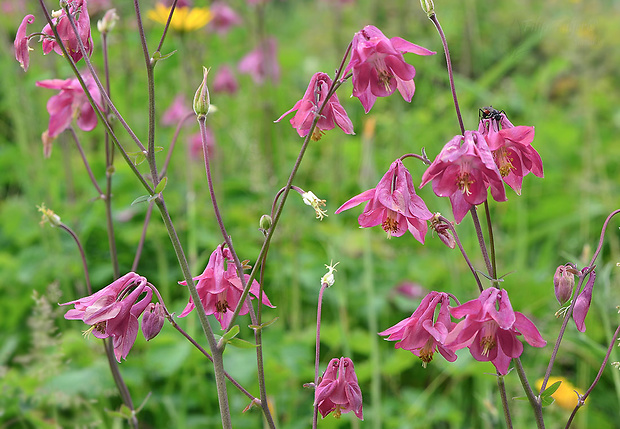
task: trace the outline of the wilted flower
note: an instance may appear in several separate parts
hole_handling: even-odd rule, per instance
[[[291,125],[295,128],[301,137],[305,137],[308,133],[315,118],[319,118],[312,135],[312,140],[318,141],[325,130],[331,130],[337,125],[347,134],[354,134],[353,125],[335,93],[330,98],[319,116],[319,108],[325,101],[332,83],[332,81],[328,75],[320,72],[314,74],[302,99],[298,101],[293,107],[282,115],[276,122],[280,121],[291,112],[296,111],[296,113],[290,121]]]
[[[91,35],[90,20],[88,12],[86,0],[67,0],[69,12],[77,28],[77,33],[83,45],[88,56],[92,55],[93,49],[93,43]],[[53,18],[58,34],[70,57],[76,62],[82,58],[78,40],[69,20],[64,8],[57,18]],[[59,45],[49,24],[43,28],[42,33],[46,35],[43,39],[42,44],[42,49],[44,54],[49,54],[53,49],[58,55],[63,55],[62,50]]]
[[[88,99],[77,78],[71,78],[65,80],[55,79],[39,81],[35,84],[40,87],[60,90],[60,93],[50,98],[47,103],[47,109],[50,115],[48,129],[43,139],[45,144],[47,139],[52,140],[56,138],[60,133],[69,127],[74,117],[77,118],[77,126],[84,131],[90,131],[96,127],[98,121],[97,115],[91,106]],[[102,98],[98,87],[90,74],[83,74],[85,83],[92,97],[97,105],[102,108]],[[51,149],[48,142],[48,150],[45,151],[46,156],[49,156]]]
[[[452,316],[458,318],[466,317],[463,321],[459,322],[446,338],[446,346],[457,350],[468,346],[472,355],[477,361],[491,361],[501,375],[507,374],[511,359],[519,357],[523,351],[523,345],[516,337],[522,334],[527,343],[535,347],[544,347],[546,343],[533,323],[521,313],[513,310],[506,290],[491,287],[484,290],[478,298],[467,302],[459,306],[449,309]]]
[[[448,142],[433,162],[423,174],[420,188],[432,180],[434,193],[441,197],[450,197],[451,203],[456,223],[460,223],[472,206],[480,204],[487,200],[487,188],[491,187],[491,193],[496,201],[506,201],[506,195],[499,171],[494,162],[493,157],[482,134],[477,131],[466,131],[464,136],[458,135]]]
[[[280,75],[280,69],[277,60],[277,42],[275,38],[267,38],[263,44],[243,57],[238,65],[239,72],[250,75],[255,83],[261,85],[268,77],[274,84],[279,81]]]
[[[536,150],[531,146],[534,136],[534,126],[514,126],[507,118],[503,111],[498,111],[490,107],[486,107],[483,114],[479,124],[479,130],[485,137],[503,181],[507,184],[519,195],[521,194],[522,181],[524,176],[531,172],[538,177],[543,177],[543,170],[542,159]]]
[[[591,303],[593,288],[596,278],[596,274],[594,270],[592,270],[584,288],[581,293],[577,296],[573,311],[573,317],[578,331],[585,332],[586,329],[585,324],[585,320]]]
[[[343,357],[339,359],[335,358],[330,361],[324,373],[322,378],[315,391],[315,404],[323,418],[333,411],[334,417],[339,418],[341,414],[353,411],[360,420],[363,420],[363,407],[362,395],[354,368],[353,363],[350,358]]]
[[[172,19],[170,23],[170,28],[178,32],[188,32],[197,30],[207,25],[212,18],[212,14],[209,8],[205,8],[184,6],[177,5],[174,11]],[[148,11],[147,16],[154,21],[164,25],[167,23],[171,8],[161,3],[156,3],[155,8]]]
[[[554,283],[554,289],[556,298],[561,305],[565,304],[570,298],[573,292],[574,282],[574,274],[568,269],[572,267],[569,265],[560,265],[556,270],[553,281]]]
[[[408,229],[419,242],[424,243],[425,236],[428,229],[427,221],[433,217],[432,213],[428,210],[423,200],[416,194],[410,173],[404,166],[402,160],[398,159],[391,164],[389,169],[379,182],[377,187],[366,191],[345,202],[335,213],[339,213],[356,206],[363,202],[368,201],[363,212],[358,218],[359,226],[364,227],[369,227],[381,225],[389,237],[394,236],[398,237],[403,235]]]
[[[450,229],[450,226],[444,222],[440,219],[441,215],[440,213],[435,213],[431,221],[431,229],[435,231],[442,242],[450,248],[454,249],[456,245],[456,241]]]
[[[153,291],[145,278],[135,273],[130,272],[99,291],[89,296],[65,303],[59,305],[74,305],[74,309],[69,310],[64,317],[69,320],[81,320],[92,327],[88,330],[97,338],[105,338],[112,337],[115,357],[120,362],[121,358],[126,358],[136,339],[139,325],[138,318],[150,303]],[[143,292],[145,295],[143,299],[136,301]]]
[[[225,93],[234,94],[238,89],[239,85],[235,77],[231,68],[227,65],[223,65],[216,70],[215,76],[213,80],[212,89],[214,93]]]
[[[432,361],[434,352],[438,351],[447,360],[453,363],[457,358],[456,354],[449,348],[445,346],[446,337],[456,324],[451,321],[448,307],[450,298],[447,293],[432,291],[426,295],[412,315],[384,331],[378,335],[388,336],[387,341],[397,341],[395,347],[410,351],[420,358],[424,367]],[[439,311],[435,319],[436,307],[439,306]]]
[[[234,311],[241,297],[243,290],[241,280],[237,275],[235,265],[227,262],[232,261],[232,255],[229,249],[219,245],[211,255],[208,263],[203,273],[192,280],[198,281],[196,287],[199,297],[207,315],[213,314],[220,323],[223,330],[228,328]],[[254,279],[250,288],[250,298],[258,297],[260,284]],[[196,307],[191,296],[189,302],[179,317],[185,317]],[[244,302],[238,315],[246,315],[249,311],[248,303]],[[274,307],[263,292],[262,303],[270,307]],[[244,274],[246,282],[250,275]],[[186,286],[185,280],[178,283]]]
[[[317,219],[322,220],[323,218],[328,216],[326,212],[322,207],[326,206],[326,201],[319,199],[313,192],[309,191],[302,194],[303,202],[307,205],[312,207],[315,211]]]
[[[27,25],[34,23],[35,19],[36,18],[32,15],[25,16],[17,30],[16,37],[14,43],[15,56],[17,61],[19,62],[24,71],[28,71],[30,58],[29,57],[29,51],[32,50],[28,45],[29,39],[28,35],[26,33]]]
[[[221,35],[225,34],[229,31],[231,27],[239,25],[242,23],[241,17],[227,4],[221,1],[216,1],[211,4],[212,19],[209,26],[217,33]]]
[[[405,62],[402,53],[411,52],[420,55],[432,55],[436,53],[398,37],[388,39],[376,26],[368,25],[353,36],[351,59],[345,70],[345,73],[352,69],[353,96],[358,97],[367,114],[372,107],[377,97],[391,96],[397,88],[405,100],[410,102],[414,94],[415,88],[414,80],[415,68],[411,65]]]

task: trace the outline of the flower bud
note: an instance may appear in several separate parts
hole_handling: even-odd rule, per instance
[[[159,303],[150,303],[149,305],[143,313],[141,329],[146,340],[148,341],[158,335],[162,328],[164,323],[165,317],[163,306]]]
[[[435,14],[433,0],[420,0],[421,6],[424,11],[427,15],[429,17],[430,17]]]
[[[562,305],[569,301],[572,295],[574,286],[574,275],[568,270],[566,265],[560,265],[556,270],[554,277],[554,285],[555,295],[558,302]]]
[[[117,20],[118,22],[119,17],[116,13],[116,9],[112,8],[107,11],[102,19],[97,22],[97,27],[99,32],[103,33],[107,33],[111,31],[115,27]]]
[[[335,268],[338,264],[339,262],[335,263],[337,264],[331,265],[325,265],[325,266],[328,270],[328,271],[321,279],[321,285],[326,284],[330,287],[335,283],[334,271],[335,272],[336,272]]]
[[[194,111],[198,118],[202,117],[206,117],[209,113],[210,101],[209,93],[207,85],[207,77],[210,69],[203,67],[203,79],[195,94],[193,101],[193,107]]]
[[[261,216],[259,223],[259,230],[263,231],[263,233],[265,233],[271,228],[272,224],[272,220],[271,216],[265,214]]]

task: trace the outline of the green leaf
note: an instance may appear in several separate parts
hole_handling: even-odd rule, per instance
[[[133,205],[148,201],[150,202],[151,195],[142,195],[134,200],[131,204],[133,207]]]
[[[260,330],[264,328],[269,326],[274,323],[280,318],[278,317],[276,317],[270,321],[262,323],[261,325],[249,325],[249,328],[256,330]]]
[[[162,55],[160,51],[155,51],[153,54],[153,60],[156,61],[163,60],[168,58],[177,52],[176,51],[176,50],[166,54]]]
[[[549,397],[554,393],[555,393],[560,386],[562,382],[561,380],[560,380],[547,387],[541,394],[542,399],[543,398]]]
[[[555,401],[555,399],[553,397],[549,396],[547,397],[542,397],[541,399],[541,403],[542,407],[546,407],[554,403]]]
[[[130,419],[132,416],[132,411],[124,404],[122,405],[121,406],[119,411],[106,410],[108,414],[114,417],[119,417],[125,419]]]
[[[524,401],[529,399],[525,396],[520,396],[518,397],[514,397],[511,399],[516,400],[520,400]]]
[[[154,193],[157,194],[161,193],[165,188],[167,183],[167,176],[160,181],[155,189]]]
[[[244,340],[236,338],[234,338],[227,342],[232,346],[239,348],[245,349],[256,348],[259,346]]]
[[[239,325],[234,325],[229,331],[224,334],[222,338],[223,338],[225,342],[229,342],[237,336],[240,331]]]

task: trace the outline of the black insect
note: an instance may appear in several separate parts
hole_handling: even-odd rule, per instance
[[[487,106],[479,109],[479,118],[480,120],[485,119],[492,119],[496,121],[500,121],[501,119],[501,114],[505,115],[505,111],[503,110],[498,110],[496,109],[491,106]]]

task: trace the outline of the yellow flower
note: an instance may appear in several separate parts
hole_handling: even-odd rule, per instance
[[[558,381],[563,382],[552,396],[555,400],[555,401],[559,406],[568,410],[573,410],[577,404],[578,400],[577,394],[575,393],[576,387],[563,377],[550,377],[547,384],[547,388]],[[536,386],[539,391],[542,386],[543,378],[536,381]]]
[[[198,30],[206,25],[212,18],[212,12],[207,8],[202,8],[198,7],[192,8],[186,6],[184,7],[176,7],[170,24],[170,28],[179,32],[186,32]],[[165,25],[168,19],[171,8],[166,6],[161,3],[157,3],[154,9],[149,10],[147,16],[152,20]]]

